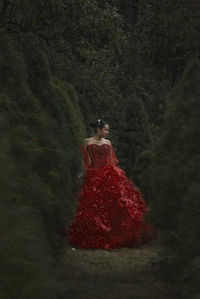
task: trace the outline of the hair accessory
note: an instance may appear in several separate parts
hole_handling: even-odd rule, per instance
[[[98,119],[98,125],[100,125],[100,119]]]

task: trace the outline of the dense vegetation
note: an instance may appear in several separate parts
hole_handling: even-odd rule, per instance
[[[200,294],[198,280],[200,276],[200,266],[198,253],[199,243],[199,170],[200,166],[199,155],[200,125],[199,104],[200,92],[199,88],[200,72],[199,1],[195,0],[174,1],[86,0],[14,1],[0,0],[0,110],[1,142],[0,157],[1,197],[0,208],[1,222],[0,226],[1,242],[0,248],[1,264],[0,275],[1,281],[0,298],[58,298],[64,294],[64,286],[62,280],[62,254],[65,246],[57,234],[57,229],[68,225],[73,215],[75,193],[77,192],[77,174],[80,170],[80,155],[79,146],[83,139],[91,134],[88,123],[100,117],[105,119],[111,126],[111,138],[120,161],[120,165],[140,188],[142,193],[151,206],[151,219],[158,226],[162,233],[162,241],[165,247],[163,254],[163,266],[165,279],[180,286],[186,298],[198,298]]]
[[[200,267],[199,260],[199,221],[198,217],[199,211],[200,174],[199,170],[200,164],[200,154],[199,150],[200,146],[200,89],[199,85],[200,79],[200,64],[198,60],[194,59],[188,64],[180,81],[171,93],[168,102],[168,107],[166,115],[166,121],[161,136],[154,149],[154,156],[151,168],[151,181],[153,188],[153,218],[156,224],[162,230],[163,238],[167,254],[171,256],[172,260],[168,261],[168,265],[165,270],[170,281],[179,284],[187,298],[199,298],[199,271]]]
[[[45,298],[57,298],[57,293],[61,292],[62,286],[57,283],[60,275],[56,267],[61,268],[62,249],[56,230],[67,225],[73,210],[73,199],[75,188],[75,177],[80,167],[79,148],[80,140],[84,137],[85,131],[80,110],[77,101],[76,93],[68,83],[64,84],[51,75],[45,54],[38,47],[37,39],[29,35],[25,37],[18,36],[17,41],[5,36],[1,37],[0,63],[1,73],[0,83],[1,89],[0,97],[1,113],[1,151],[0,155],[1,165],[1,201],[0,206],[1,223],[0,227],[1,235],[1,268],[0,273],[1,281],[0,298]]]

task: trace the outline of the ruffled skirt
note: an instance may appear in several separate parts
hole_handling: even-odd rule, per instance
[[[77,205],[73,222],[70,225],[66,233],[69,241],[73,246],[81,248],[104,249],[111,249],[125,247],[135,247],[147,242],[155,238],[157,234],[157,230],[144,221],[144,216],[147,212],[147,208],[146,204],[142,198],[138,189],[134,187],[133,183],[129,180],[127,178],[124,171],[118,167],[113,165],[106,165],[99,169],[92,169],[88,170],[84,178],[84,180],[77,198]]]

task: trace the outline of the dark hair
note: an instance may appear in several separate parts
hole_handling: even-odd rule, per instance
[[[94,130],[95,134],[97,130],[97,128],[103,129],[102,128],[106,125],[108,124],[103,120],[99,119],[98,119],[96,122],[90,123],[90,125]]]

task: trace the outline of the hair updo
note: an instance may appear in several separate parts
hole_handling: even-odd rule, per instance
[[[90,123],[90,125],[94,130],[95,134],[97,130],[97,128],[103,129],[102,128],[106,125],[108,124],[103,120],[99,119],[98,119],[96,122]]]

